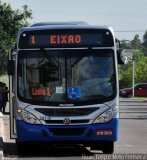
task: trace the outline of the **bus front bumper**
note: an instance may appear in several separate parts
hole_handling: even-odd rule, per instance
[[[28,124],[23,121],[18,120],[16,121],[17,131],[17,141],[20,142],[67,142],[69,141],[75,143],[85,142],[98,141],[104,141],[102,140],[111,141],[117,141],[118,137],[118,119],[114,119],[109,122],[101,124],[97,124],[79,125],[34,125]]]

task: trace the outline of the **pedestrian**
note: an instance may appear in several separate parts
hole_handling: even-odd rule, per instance
[[[5,113],[5,111],[8,100],[8,88],[5,83],[2,84],[3,88],[3,101],[1,109],[3,113],[4,115]]]
[[[3,115],[5,113],[5,109],[8,101],[8,91],[9,93],[8,88],[6,85],[3,89],[3,100],[2,109]]]

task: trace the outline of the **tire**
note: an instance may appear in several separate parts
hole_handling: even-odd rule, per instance
[[[102,152],[105,154],[112,154],[114,151],[114,142],[113,141],[109,141],[105,143],[102,147]]]

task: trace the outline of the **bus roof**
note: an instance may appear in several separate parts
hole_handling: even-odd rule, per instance
[[[19,32],[20,31],[21,34],[24,31],[30,31],[41,30],[56,29],[107,29],[113,32],[113,31],[112,27],[105,25],[104,26],[92,25],[85,22],[76,21],[73,21],[69,22],[49,22],[37,23],[32,25],[28,27],[24,27],[20,28]]]
[[[66,22],[44,22],[36,23],[30,26],[31,27],[45,26],[56,25],[86,25],[87,23],[86,22],[78,21],[68,21]]]

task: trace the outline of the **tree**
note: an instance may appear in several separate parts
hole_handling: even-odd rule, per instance
[[[0,49],[2,49],[6,47],[7,46],[14,45],[16,40],[16,36],[17,32],[20,27],[27,26],[29,25],[28,20],[32,18],[32,11],[27,7],[29,6],[25,5],[22,8],[22,10],[13,10],[10,5],[11,4],[4,3],[0,0]],[[6,50],[1,50],[2,52],[0,59],[0,74],[4,73],[6,70],[6,64],[8,52],[7,48]]]
[[[120,90],[122,88],[129,87],[130,87],[130,86],[132,83],[132,63],[130,60],[130,63],[129,61],[127,65],[123,65],[119,66],[119,80]]]
[[[143,41],[142,46],[143,44],[144,48],[147,48],[147,30],[143,36]],[[147,57],[147,49],[145,50],[144,51],[144,52]]]
[[[139,62],[138,60],[138,63],[136,63],[135,70],[135,83],[143,82],[147,82],[147,73],[146,75],[147,71],[147,64],[146,66],[147,62],[147,57],[142,58]]]
[[[134,39],[132,41],[132,48],[135,49],[140,49],[140,47],[139,47],[141,44],[141,42],[139,38],[139,37],[138,33],[137,35],[135,35]]]

